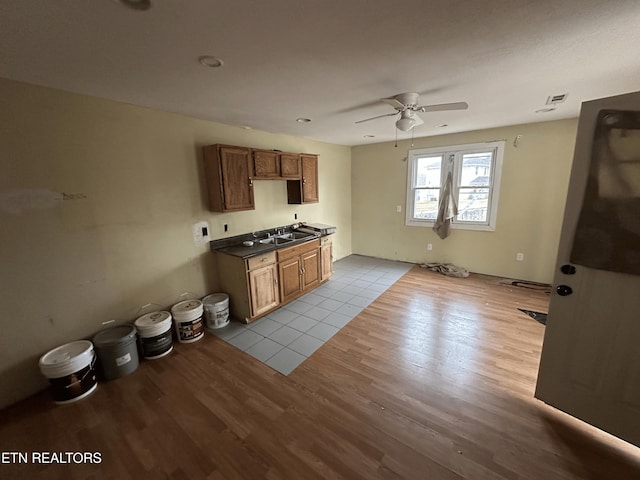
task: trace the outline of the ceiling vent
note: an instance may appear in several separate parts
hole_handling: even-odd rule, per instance
[[[568,95],[568,93],[564,93],[566,94],[561,94],[549,96],[546,102],[546,105],[553,105],[557,104],[562,103],[567,99]]]

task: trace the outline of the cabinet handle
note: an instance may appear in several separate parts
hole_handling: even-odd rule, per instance
[[[253,185],[253,183],[252,178],[249,178],[249,187],[252,187]]]

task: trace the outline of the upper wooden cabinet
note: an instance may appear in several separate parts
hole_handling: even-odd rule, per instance
[[[281,174],[282,178],[293,179],[301,179],[301,166],[300,155],[294,154],[287,154],[283,153],[280,154],[281,168]]]
[[[259,179],[274,179],[281,178],[281,163],[279,153],[272,151],[253,150],[254,178]]]
[[[222,212],[249,210],[255,209],[253,190],[253,166],[250,148],[220,145],[212,145],[203,147],[205,171],[209,196],[209,207],[211,211]]]
[[[253,180],[287,180],[287,196],[289,204],[318,203],[318,156],[311,154],[300,154],[286,153],[274,150],[263,150],[218,144],[203,147],[206,179],[208,189],[209,209],[214,212],[229,212],[255,209],[253,189]]]
[[[290,180],[287,182],[288,204],[319,203],[318,186],[318,155],[300,154],[301,174],[301,180]]]
[[[254,179],[301,179],[301,166],[300,155],[279,152],[275,151],[253,150]]]

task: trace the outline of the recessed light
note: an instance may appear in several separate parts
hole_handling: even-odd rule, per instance
[[[135,10],[142,11],[147,10],[151,8],[152,4],[151,0],[115,0],[116,2],[121,4],[126,7]]]
[[[448,126],[448,124],[445,123],[441,124],[435,125],[436,128],[443,128]]]
[[[217,68],[223,66],[224,62],[220,59],[216,57],[208,55],[204,56],[200,56],[198,59],[200,63],[205,66],[213,68]]]
[[[556,108],[555,107],[551,107],[549,108],[545,108],[536,110],[535,113],[548,113],[556,110]]]
[[[307,118],[298,118],[297,117],[296,122],[301,123],[307,123],[311,122],[311,119]]]

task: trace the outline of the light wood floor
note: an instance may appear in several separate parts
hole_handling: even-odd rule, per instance
[[[363,479],[640,479],[639,451],[532,399],[544,327],[515,308],[547,312],[548,297],[543,292],[497,284],[499,279],[475,275],[465,279],[450,278],[415,267],[286,378],[212,335],[194,344],[179,344],[169,358],[145,362],[130,376],[100,385],[92,397],[68,406],[53,406],[45,392],[0,412],[0,447],[3,452],[100,452],[103,460],[100,465],[0,465],[0,478],[93,479]]]

